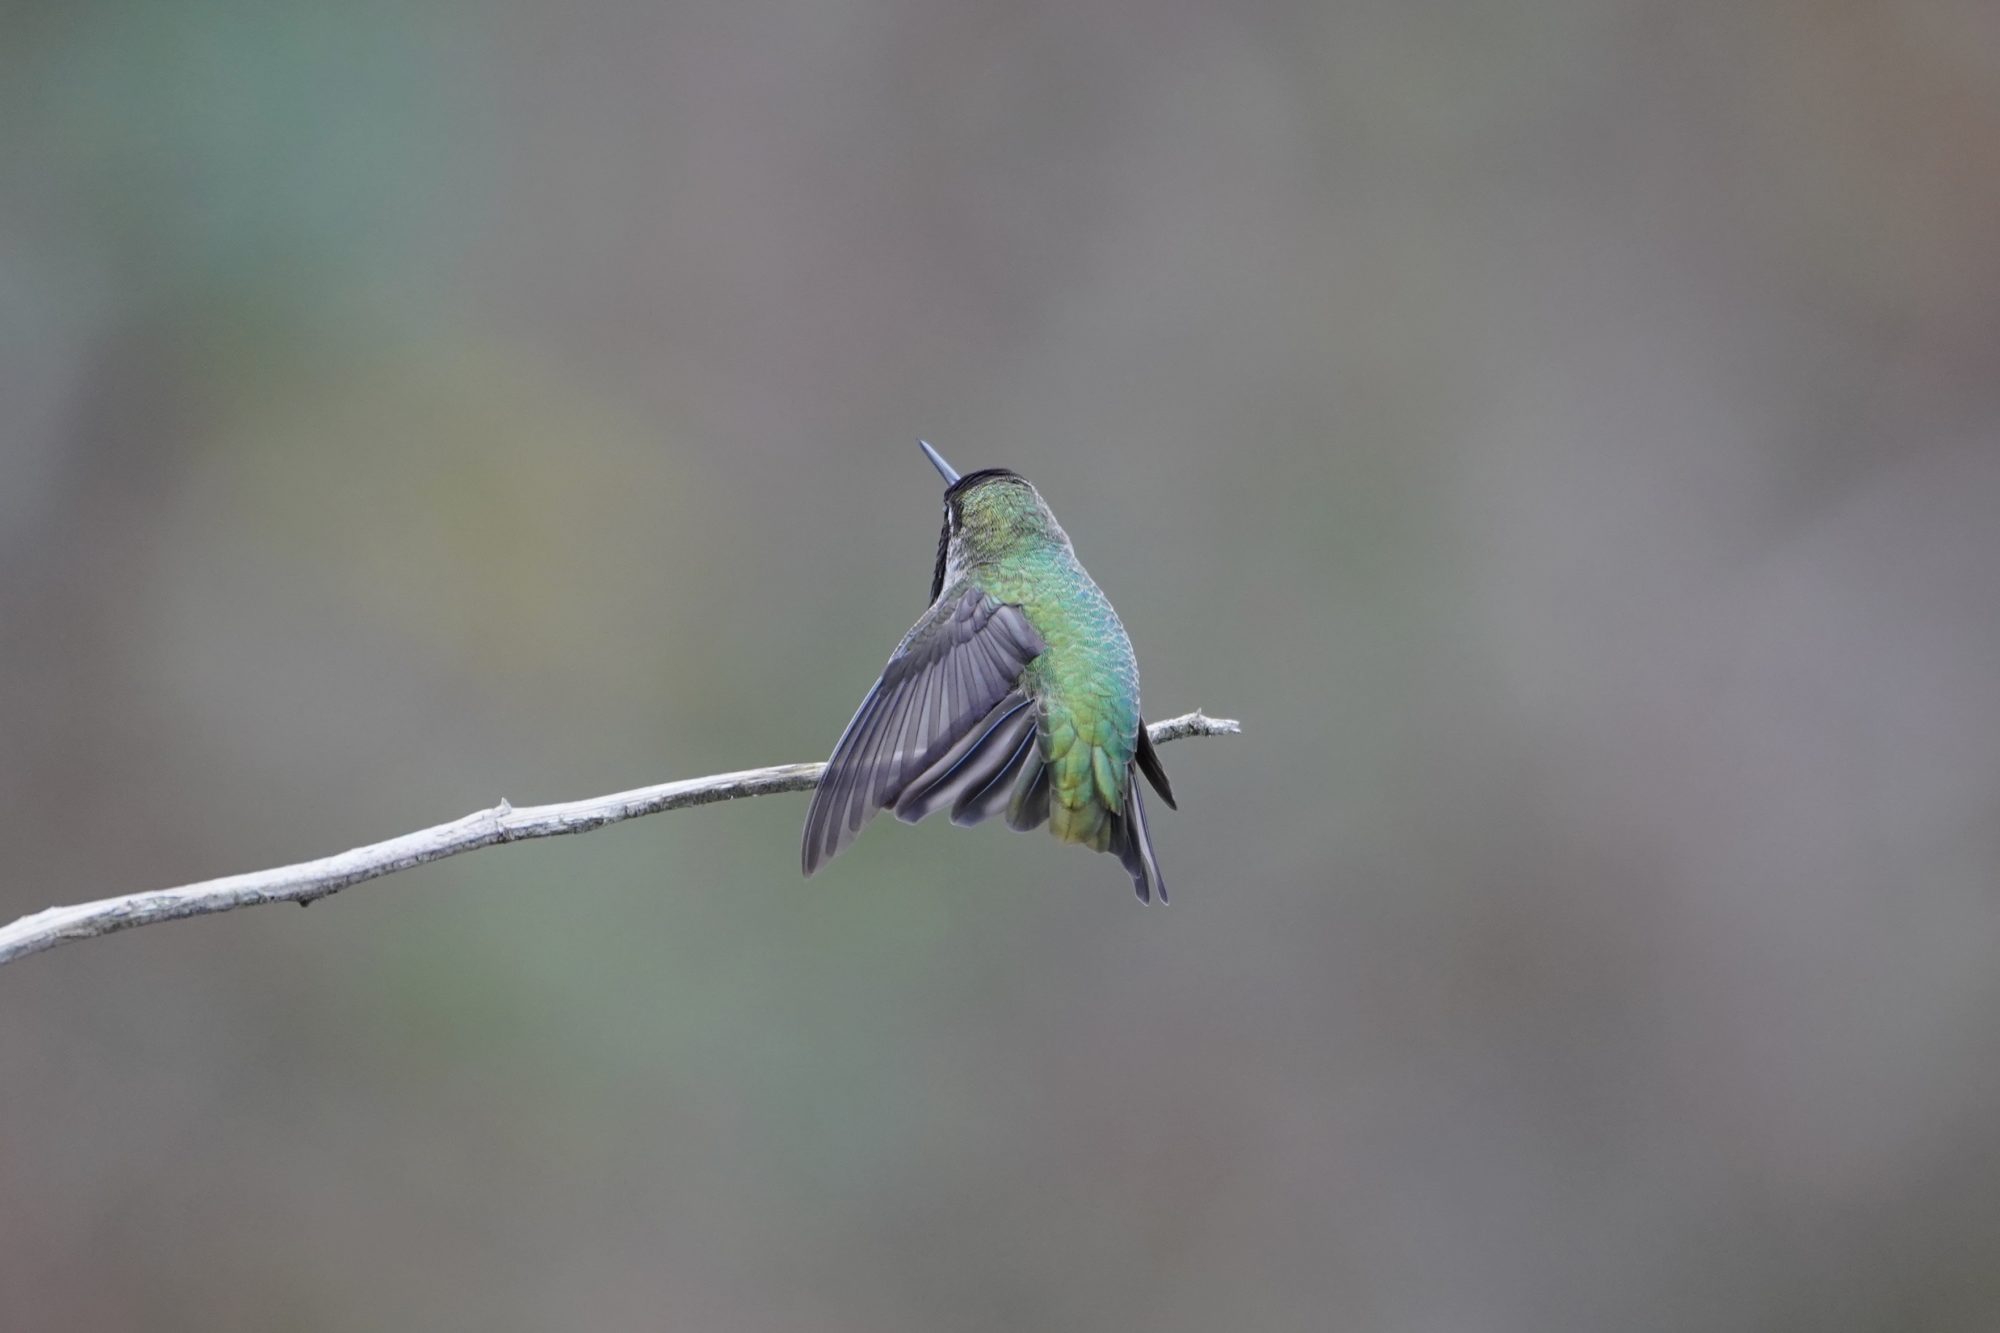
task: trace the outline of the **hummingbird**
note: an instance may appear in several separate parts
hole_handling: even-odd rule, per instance
[[[1136,775],[1142,772],[1169,807],[1177,809],[1170,784],[1140,715],[1139,673],[1129,638],[1111,604],[1078,560],[1070,540],[1035,487],[1011,469],[989,468],[960,475],[929,443],[918,444],[946,483],[929,609],[906,634],[838,740],[814,794],[803,834],[802,865],[807,877],[846,847],[878,811],[887,809],[911,824],[948,805],[952,823],[966,827],[1003,814],[1010,828],[1028,832],[1046,823],[1057,840],[1117,854],[1142,901],[1167,900]]]

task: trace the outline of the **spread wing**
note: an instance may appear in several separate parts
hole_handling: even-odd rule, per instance
[[[898,816],[912,822],[949,801],[966,803],[968,814],[985,818],[1000,777],[1018,773],[1034,754],[1039,710],[1019,688],[1024,669],[1047,646],[1018,606],[998,602],[974,586],[940,599],[907,635],[843,733],[816,790],[803,836],[802,865],[807,876],[847,846],[876,811],[894,806]]]

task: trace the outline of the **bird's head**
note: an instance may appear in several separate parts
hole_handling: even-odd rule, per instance
[[[931,596],[934,601],[959,569],[996,560],[1039,544],[1054,542],[1066,544],[1068,539],[1037,491],[1025,478],[1006,468],[990,468],[959,475],[928,442],[918,441],[946,483],[943,520]]]

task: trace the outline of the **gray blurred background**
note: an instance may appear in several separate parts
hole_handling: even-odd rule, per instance
[[[469,811],[824,754],[927,591],[939,486],[911,441],[1034,478],[1132,629],[1153,717],[1199,707],[1245,719],[1246,736],[1167,749],[1184,808],[1154,820],[1175,906],[1142,911],[1116,865],[1037,838],[884,822],[811,884],[796,869],[803,796],[765,798],[457,860],[354,890],[307,913],[271,908],[76,945],[0,972],[0,1328],[38,1329],[1347,1330],[1994,1330],[2000,1316],[2000,10],[1981,0],[1900,3],[764,3],[127,2],[0,6],[0,916],[328,853]]]

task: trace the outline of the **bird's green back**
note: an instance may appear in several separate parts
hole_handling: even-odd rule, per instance
[[[1000,601],[1020,605],[1048,646],[1029,666],[1023,685],[1043,710],[1042,753],[1051,775],[1050,827],[1056,838],[1106,851],[1113,832],[1110,816],[1121,810],[1140,727],[1139,676],[1131,643],[1113,607],[1076,557],[1070,541],[1033,488],[1024,483],[978,487],[968,498],[960,519],[958,585],[975,584]]]

